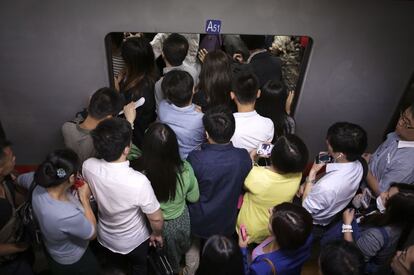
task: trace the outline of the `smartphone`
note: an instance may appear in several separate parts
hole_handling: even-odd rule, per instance
[[[366,210],[369,206],[371,201],[372,195],[370,191],[368,190],[370,189],[365,188],[363,192],[363,194],[361,202],[362,205]]]
[[[273,144],[265,143],[260,143],[257,149],[257,155],[261,157],[270,157],[271,153],[272,150],[274,146]]]
[[[315,161],[317,164],[324,163],[331,163],[333,161],[333,157],[329,155],[330,154],[326,152],[322,152],[320,153],[316,156]]]
[[[241,236],[243,241],[245,241],[247,238],[247,233],[245,225],[241,225],[240,228]]]

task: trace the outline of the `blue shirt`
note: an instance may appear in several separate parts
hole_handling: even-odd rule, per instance
[[[191,227],[193,235],[203,238],[207,238],[215,234],[230,236],[235,230],[237,211],[237,203],[245,179],[252,167],[252,163],[249,154],[245,149],[235,148],[231,143],[226,144],[203,144],[200,150],[194,151],[190,153],[187,159],[191,164],[199,184],[200,198],[197,203],[189,204],[189,209],[191,221]]]
[[[312,243],[313,239],[312,236],[309,236],[304,245],[299,248],[295,250],[286,250],[280,249],[276,251],[269,253],[263,254],[256,257],[249,266],[247,262],[247,248],[242,248],[241,250],[243,255],[245,271],[245,274],[248,275],[272,274],[272,268],[268,262],[264,258],[269,259],[273,264],[278,275],[296,275],[301,274],[301,270],[303,265],[309,258],[311,254]]]
[[[202,120],[203,116],[203,113],[196,111],[195,105],[193,104],[183,107],[179,107],[164,100],[160,102],[158,113],[160,122],[164,123],[170,126],[176,134],[178,142],[180,155],[182,159],[185,159],[190,152],[200,147],[205,139],[205,132]]]
[[[402,141],[396,133],[393,132],[387,135],[387,139],[382,143],[372,155],[369,164],[369,168],[374,177],[377,179],[381,192],[387,191],[393,182],[408,183],[414,183],[414,141]]]

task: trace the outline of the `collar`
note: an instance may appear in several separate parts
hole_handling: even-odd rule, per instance
[[[91,130],[83,129],[85,128],[80,127],[80,124],[84,121],[76,121],[76,129],[80,132],[86,134],[90,134]]]
[[[176,110],[183,112],[184,111],[193,111],[195,109],[195,105],[193,104],[187,105],[189,106],[179,107],[172,103],[167,101],[166,103],[173,109]]]
[[[237,112],[233,114],[235,118],[236,117],[252,117],[257,115],[257,114],[256,110],[252,110],[254,111],[246,112]]]
[[[130,162],[128,160],[123,162],[108,162],[102,159],[101,160],[104,164],[113,168],[129,168]]]
[[[414,148],[414,141],[407,141],[399,140],[398,143],[398,149],[403,148]]]
[[[234,147],[231,141],[227,144],[215,144],[205,143],[201,146],[203,150],[204,149],[207,149],[217,151],[225,151],[234,148]]]
[[[171,71],[176,70],[184,70],[185,66],[184,68],[184,64],[182,64],[178,66],[166,67],[163,68],[163,73],[164,75]]]
[[[266,49],[262,49],[262,50],[257,51],[250,55],[247,61],[247,63],[250,63],[252,58],[257,55],[261,53],[267,52],[267,51]]]
[[[338,163],[328,163],[326,166],[326,173],[339,170],[348,166],[352,166],[356,164],[356,163],[360,161],[352,161],[354,162]]]

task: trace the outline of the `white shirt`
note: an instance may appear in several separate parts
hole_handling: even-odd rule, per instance
[[[236,127],[235,128],[235,132],[231,140],[234,146],[234,147],[246,149],[249,153],[252,150],[257,149],[260,143],[267,142],[271,142],[273,138],[274,134],[274,125],[272,120],[268,118],[264,117],[260,115],[255,111],[249,112],[238,112],[234,113]]]
[[[312,215],[314,224],[322,225],[326,225],[330,223],[336,214],[343,210],[356,194],[363,176],[363,167],[359,161],[353,161],[355,162],[341,163],[330,163],[326,165],[326,174],[314,184],[310,192],[303,202],[303,207]]]
[[[156,198],[149,180],[142,174],[129,167],[129,161],[118,163],[107,162],[104,160],[94,158],[90,158],[83,163],[82,173],[86,181],[88,182],[94,197],[98,204],[99,217],[97,230],[99,243],[114,252],[122,254],[126,254],[130,252],[148,239],[150,234],[146,225],[146,218],[144,214],[152,214],[160,208],[160,205]]]

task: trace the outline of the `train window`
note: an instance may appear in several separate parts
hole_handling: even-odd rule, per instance
[[[287,91],[295,91],[295,96],[291,105],[291,114],[293,115],[297,100],[300,94],[300,90],[310,51],[312,42],[311,37],[303,36],[251,35],[247,36],[243,35],[225,34],[198,34],[184,33],[183,35],[189,43],[189,47],[187,56],[184,62],[193,67],[195,71],[200,72],[203,58],[207,52],[217,49],[221,49],[232,59],[235,64],[240,63],[253,63],[254,56],[266,49],[272,58],[279,61],[279,72],[267,72],[267,76],[262,77],[258,76],[260,82],[265,79],[280,75],[281,81],[285,86]],[[117,87],[117,83],[127,69],[122,57],[122,44],[128,39],[135,37],[144,37],[150,41],[155,55],[158,72],[161,76],[166,63],[162,57],[162,46],[164,41],[171,34],[163,33],[118,32],[112,32],[107,35],[105,39],[108,62],[108,68],[110,83],[112,87]],[[252,50],[251,49],[258,37],[264,40],[264,48]],[[258,66],[265,70],[266,66]],[[246,45],[250,46],[250,52]],[[206,49],[206,51],[200,51],[202,49]]]

